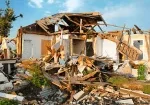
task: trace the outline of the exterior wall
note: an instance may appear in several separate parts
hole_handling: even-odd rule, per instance
[[[143,53],[143,59],[141,60],[148,60],[147,46],[146,45],[145,36],[144,34],[134,34],[132,35],[131,36],[131,41],[130,45],[134,46],[134,41],[139,40],[143,40],[143,46],[140,47],[140,48]],[[128,40],[128,36],[130,35],[124,35],[124,39],[127,40]],[[149,35],[147,35],[146,34],[147,38],[148,44],[149,42]],[[150,46],[149,45],[149,47],[150,47]]]
[[[106,56],[112,58],[113,60],[117,60],[117,54],[116,47],[116,43],[113,42],[106,39],[102,39],[99,37],[97,37],[96,42],[96,55],[99,56]]]
[[[40,58],[41,56],[41,41],[44,40],[51,40],[52,37],[50,36],[39,35],[33,34],[24,34],[23,32],[22,39],[22,59],[27,59],[31,57],[36,58]]]
[[[117,54],[116,47],[116,43],[113,42],[105,39],[100,39],[102,38],[98,37],[97,36],[95,44],[96,48],[96,51],[95,52],[97,56],[107,56],[113,58],[115,60],[117,60]],[[147,49],[146,45],[145,36],[144,34],[135,34],[131,35],[131,40],[130,45],[133,46],[134,46],[134,41],[139,40],[143,40],[143,44],[144,45],[140,46],[140,48],[143,53],[143,59],[141,60],[148,60],[148,56]],[[124,35],[123,41],[124,40],[128,41],[128,36],[130,35]],[[147,36],[148,44],[150,43],[150,37],[149,35],[145,35]]]

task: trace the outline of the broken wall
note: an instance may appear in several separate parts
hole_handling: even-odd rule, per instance
[[[106,39],[102,39],[99,37],[97,37],[96,40],[96,55],[99,56],[105,56],[110,57],[114,60],[117,60],[117,52],[116,47],[117,47],[116,43],[115,43],[111,41]]]
[[[142,55],[139,56],[139,60],[148,60],[148,55],[146,43],[145,36],[144,34],[132,34],[130,40],[130,42],[131,40],[130,45],[134,46],[142,51]],[[127,40],[128,40],[129,35],[124,35],[124,39]],[[145,35],[147,36],[148,44],[150,40],[149,39],[149,35]]]
[[[22,59],[27,59],[31,57],[36,58],[40,58],[42,55],[41,51],[42,49],[42,40],[51,40],[52,37],[50,36],[41,35],[33,34],[27,34],[23,33],[22,38]]]

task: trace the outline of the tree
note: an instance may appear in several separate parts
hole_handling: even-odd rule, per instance
[[[10,30],[12,28],[12,24],[14,20],[15,21],[18,17],[23,17],[23,15],[21,14],[18,16],[17,17],[14,13],[14,11],[11,7],[10,9],[10,0],[6,0],[6,8],[4,9],[0,9],[0,36],[7,37],[9,36]]]

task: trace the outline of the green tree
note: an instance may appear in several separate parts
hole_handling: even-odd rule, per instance
[[[10,32],[10,30],[12,27],[12,22],[14,21],[19,17],[23,17],[23,15],[21,14],[18,16],[17,17],[14,13],[14,11],[11,7],[10,9],[10,0],[6,0],[6,8],[4,9],[0,8],[0,36],[8,37]]]

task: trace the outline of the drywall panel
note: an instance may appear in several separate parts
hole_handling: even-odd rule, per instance
[[[116,43],[113,42],[106,39],[103,39],[103,44],[102,55],[105,56],[109,57],[115,60],[117,60],[117,52],[116,48],[116,46],[117,48]]]
[[[103,41],[100,37],[96,37],[94,43],[94,52],[96,56],[101,56],[102,54],[103,45]]]
[[[117,54],[116,47],[116,43],[113,42],[106,39],[101,39],[100,37],[96,37],[95,41],[95,45],[96,49],[95,47],[95,52],[97,56],[105,56],[113,58],[111,59],[117,60]]]

